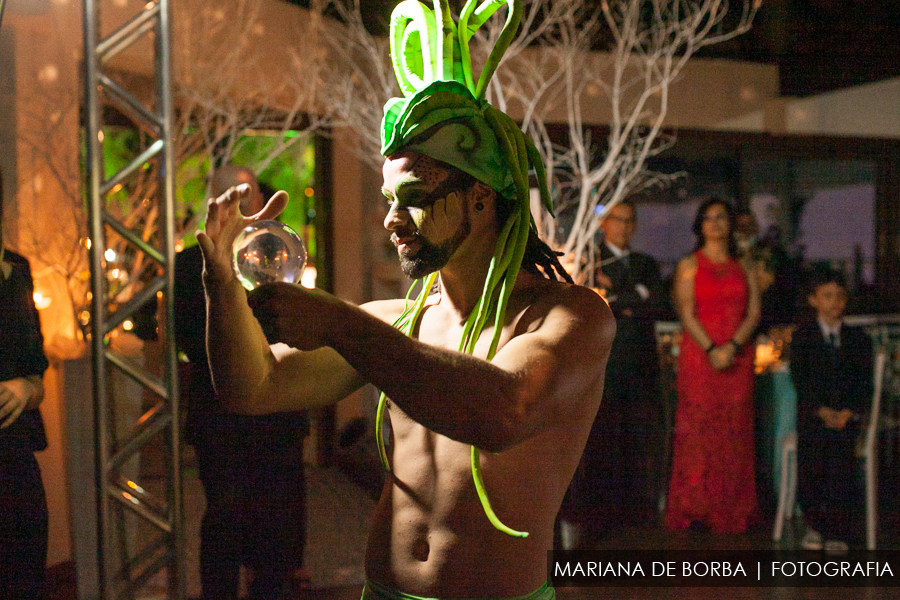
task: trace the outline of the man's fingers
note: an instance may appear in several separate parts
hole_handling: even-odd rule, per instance
[[[224,207],[236,206],[240,205],[241,200],[248,198],[251,193],[251,188],[249,184],[244,183],[230,188],[217,198],[216,203]]]
[[[14,406],[12,411],[6,419],[2,421],[2,424],[0,424],[0,429],[4,428],[12,424],[16,421],[23,411],[24,405],[18,403],[14,403]]]
[[[278,334],[279,329],[278,324],[279,319],[277,306],[272,302],[276,297],[278,293],[278,287],[274,284],[268,284],[260,287],[252,291],[248,296],[248,304],[259,324],[267,341],[271,344],[280,341]]]
[[[206,232],[211,235],[217,235],[219,227],[218,226],[218,217],[219,207],[214,197],[207,200],[207,213],[204,227]]]
[[[245,219],[252,221],[267,220],[275,219],[286,207],[289,200],[289,195],[283,190],[275,193],[268,201],[261,211]]]
[[[11,394],[4,394],[0,399],[0,429],[1,429],[11,424],[15,420],[9,418],[15,410],[17,403]]]
[[[248,294],[248,304],[252,310],[256,310],[262,307],[277,295],[277,288],[274,284],[264,285],[257,288]]]
[[[302,297],[304,292],[309,293],[309,290],[298,285],[285,282],[274,282],[259,286],[248,294],[248,305],[253,309],[261,308],[280,297],[287,299],[288,298],[295,302]]]
[[[196,237],[203,256],[207,261],[211,260],[215,253],[215,244],[209,235],[203,231],[196,231]]]

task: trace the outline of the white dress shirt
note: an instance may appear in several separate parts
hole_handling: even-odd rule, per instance
[[[840,332],[842,324],[841,320],[836,325],[830,325],[820,318],[818,318],[817,321],[822,332],[825,341],[829,344],[833,343],[836,348],[839,348],[841,344],[840,339]]]

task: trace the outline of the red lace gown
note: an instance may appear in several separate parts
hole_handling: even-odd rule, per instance
[[[754,463],[753,412],[754,344],[745,344],[732,365],[722,372],[713,369],[704,351],[686,331],[683,336],[679,358],[677,379],[678,401],[673,439],[673,461],[664,525],[669,529],[685,529],[694,521],[702,521],[716,533],[743,533],[756,511]],[[745,272],[737,260],[715,263],[701,252],[696,252],[698,267],[694,284],[695,312],[704,329],[716,345],[728,343],[747,313],[748,287]]]

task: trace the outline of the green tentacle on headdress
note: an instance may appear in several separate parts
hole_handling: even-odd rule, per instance
[[[511,118],[485,101],[487,87],[504,53],[512,41],[520,24],[522,9],[520,0],[484,0],[480,5],[474,0],[467,0],[456,25],[451,17],[447,0],[433,0],[433,11],[417,0],[404,0],[393,10],[390,32],[391,54],[397,79],[404,97],[391,99],[385,104],[382,126],[382,155],[387,156],[401,150],[418,152],[456,167],[488,185],[513,204],[510,217],[502,227],[481,297],[467,320],[458,350],[471,354],[488,318],[494,321],[494,333],[487,358],[491,360],[496,352],[505,317],[506,308],[522,262],[530,229],[537,231],[530,211],[528,169],[534,167],[544,206],[552,212],[543,164],[537,149]],[[508,8],[506,20],[497,42],[476,81],[472,68],[469,43],[475,32],[505,4]],[[412,334],[437,276],[435,272],[424,279],[420,294],[394,324],[408,335]],[[527,533],[513,530],[501,523],[491,508],[480,472],[480,451],[472,446],[472,470],[476,489],[486,514],[497,529],[518,537],[526,537]],[[377,412],[376,432],[382,464],[391,471],[384,447],[382,424],[386,399],[382,393]]]

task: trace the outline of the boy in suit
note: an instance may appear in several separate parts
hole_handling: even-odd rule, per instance
[[[872,394],[872,343],[861,329],[842,324],[847,301],[847,287],[840,272],[828,269],[814,272],[807,301],[816,312],[817,319],[799,327],[793,338],[791,352],[791,370],[798,397],[798,476],[799,498],[807,527],[801,546],[806,549],[840,553],[848,549],[846,541],[856,537],[861,496],[858,485],[858,464],[855,449],[861,415],[866,411]]]

